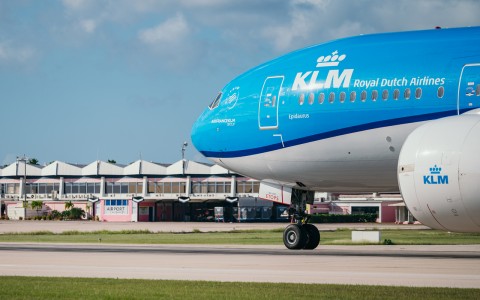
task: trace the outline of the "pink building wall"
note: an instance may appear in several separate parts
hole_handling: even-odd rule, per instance
[[[101,199],[100,202],[100,212],[97,211],[97,215],[101,221],[114,222],[131,222],[132,220],[132,201],[124,199],[114,199],[117,200],[126,200],[127,204],[125,208],[120,211],[116,213],[112,211],[111,209],[109,213],[107,206],[105,204],[107,200]]]
[[[149,222],[149,207],[155,207],[155,203],[153,202],[143,202],[139,203],[139,210],[138,221],[141,222]],[[142,208],[147,208],[143,210],[142,209]]]

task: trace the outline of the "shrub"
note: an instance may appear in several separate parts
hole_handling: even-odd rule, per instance
[[[53,210],[49,215],[51,219],[56,220],[57,220],[61,219],[62,215],[59,211],[55,210]]]
[[[386,245],[394,245],[394,242],[392,240],[388,239],[384,239],[383,244]]]
[[[331,214],[317,214],[311,216],[310,221],[312,223],[358,223],[371,222],[375,222],[377,218],[377,214],[353,214],[349,215]]]
[[[70,210],[66,210],[62,212],[61,213],[61,219],[65,220],[70,218]]]
[[[81,217],[85,217],[85,211],[83,209],[74,207],[70,209],[69,214],[69,218],[73,220],[77,220],[83,218]]]

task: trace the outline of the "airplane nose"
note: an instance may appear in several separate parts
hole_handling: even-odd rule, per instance
[[[200,152],[202,152],[203,149],[202,144],[202,137],[201,130],[203,122],[202,117],[201,115],[194,123],[192,127],[191,134],[191,139],[192,143],[196,149]]]

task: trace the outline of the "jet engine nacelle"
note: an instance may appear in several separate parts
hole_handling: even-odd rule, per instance
[[[476,110],[470,113],[431,121],[419,127],[408,136],[401,150],[398,165],[398,179],[401,192],[407,207],[416,219],[428,227],[456,232],[480,232],[480,112]]]

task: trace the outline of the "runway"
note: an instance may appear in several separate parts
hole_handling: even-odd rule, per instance
[[[18,243],[0,243],[0,275],[130,278],[156,279],[198,280],[302,283],[325,283],[447,287],[480,288],[480,245],[447,246],[322,246],[312,251],[293,251],[284,249],[283,246],[230,246],[162,245],[48,244]]]

